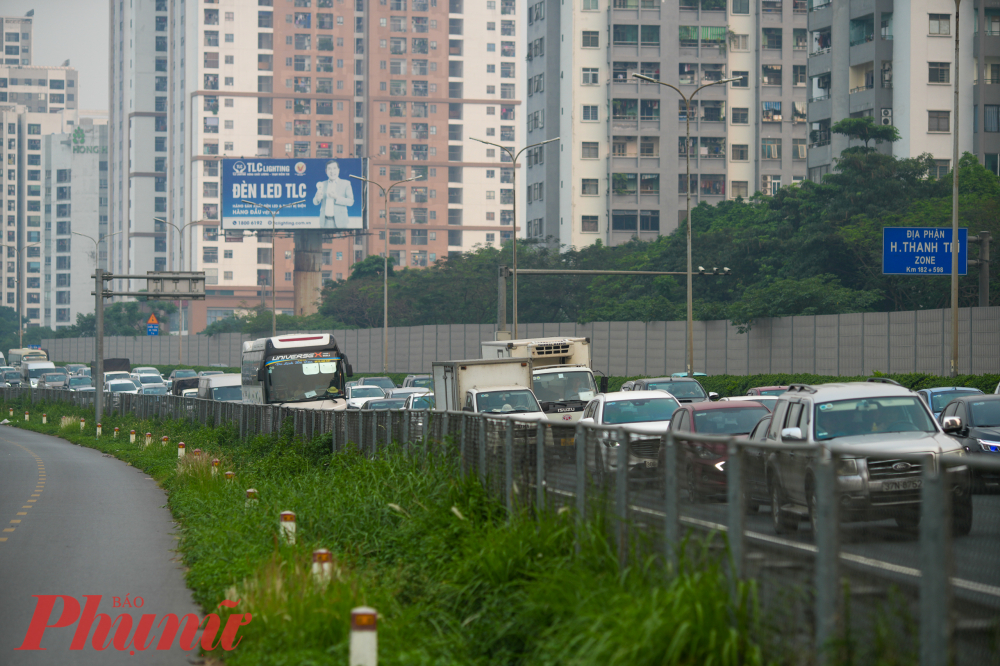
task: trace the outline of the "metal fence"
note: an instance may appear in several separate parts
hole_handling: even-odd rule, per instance
[[[835,376],[862,376],[878,371],[889,373],[918,372],[946,376],[950,367],[951,309],[789,317],[756,320],[750,332],[743,335],[726,320],[694,321],[695,370],[713,374],[808,373]],[[535,323],[522,325],[518,334],[526,338],[552,336],[590,337],[594,369],[611,376],[662,375],[686,369],[686,326],[684,321],[627,322]],[[495,324],[457,324],[389,328],[389,372],[429,372],[432,361],[480,357],[480,342],[494,339]],[[1000,307],[960,308],[958,374],[1000,373],[1000,356],[995,352],[1000,333]],[[106,337],[105,358],[128,357],[134,365],[181,363],[178,336]],[[221,334],[214,336],[184,336],[183,364],[239,366],[242,344],[252,337],[238,334]],[[332,331],[351,360],[355,371],[363,374],[383,371],[382,328]],[[94,357],[94,338],[48,339],[41,343],[56,362],[91,362]]]
[[[123,394],[108,407],[108,412],[164,421],[184,419],[209,425],[235,424],[244,438],[290,429],[296,437],[329,437],[333,452],[378,456],[393,442],[411,455],[455,457],[463,475],[474,475],[510,512],[571,510],[577,518],[600,517],[622,564],[650,554],[672,567],[696,550],[724,562],[731,580],[753,581],[764,615],[773,625],[787,663],[849,663],[992,664],[1000,661],[1000,494],[971,493],[970,481],[1000,480],[1000,463],[985,456],[905,455],[841,446],[814,448],[752,442],[732,437],[675,433],[657,436],[623,427],[537,424],[516,416],[503,417],[465,412],[389,411],[334,412],[215,402],[188,398]],[[791,512],[767,473],[767,461],[778,455],[800,458],[794,469],[805,470],[806,511]],[[880,515],[861,522],[840,477],[852,471],[841,466],[849,459],[865,461],[867,502]],[[10,388],[2,390],[6,404],[56,400],[92,410],[94,394]]]

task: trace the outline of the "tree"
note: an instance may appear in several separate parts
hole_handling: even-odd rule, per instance
[[[360,279],[378,276],[380,279],[384,268],[385,258],[373,254],[368,256],[364,260],[353,265],[349,279]],[[388,273],[389,277],[393,277],[395,260],[391,257],[388,258]]]
[[[879,125],[874,122],[872,117],[868,116],[860,118],[844,118],[831,126],[831,132],[844,135],[853,140],[863,141],[865,150],[870,150],[868,143],[873,140],[877,145],[883,142],[893,143],[901,138],[898,129],[892,125]]]

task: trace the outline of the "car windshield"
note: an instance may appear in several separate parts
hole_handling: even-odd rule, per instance
[[[672,398],[667,397],[641,399],[625,399],[606,402],[603,410],[602,423],[607,424],[623,424],[647,422],[669,421],[673,413],[679,406],[678,402]]]
[[[428,377],[424,377],[422,378],[416,378],[412,380],[412,387],[428,388],[429,389],[433,387],[433,382],[432,378]]]
[[[500,413],[540,412],[541,410],[531,391],[525,389],[523,390],[495,391],[479,393],[477,399],[477,412]]]
[[[394,382],[390,378],[384,377],[375,377],[373,378],[365,378],[363,381],[365,385],[377,386],[386,389],[393,389],[396,387]]]
[[[140,375],[139,380],[141,384],[162,384],[163,382],[162,378],[157,375]]]
[[[976,390],[957,390],[938,393],[932,393],[931,398],[931,407],[933,412],[938,413],[944,410],[948,403],[956,398],[971,395],[981,395],[983,392]]]
[[[128,373],[122,372],[110,372],[104,374],[104,378],[106,382],[118,379],[128,379]]]
[[[271,402],[293,402],[327,398],[340,395],[340,389],[337,385],[338,377],[338,359],[288,359],[267,362],[267,377],[268,397]]]
[[[664,390],[670,393],[677,398],[684,399],[704,398],[708,396],[698,381],[663,381],[648,384],[647,388],[651,390]]]
[[[987,399],[969,402],[969,405],[971,410],[972,422],[976,427],[995,427],[1000,426],[1000,399]]]
[[[91,382],[90,378],[84,377],[71,377],[69,380],[69,386],[90,386]]]
[[[533,375],[533,388],[539,401],[544,402],[589,401],[598,393],[592,374],[586,371],[571,371],[573,372],[541,373]]]
[[[165,386],[148,386],[143,388],[143,395],[167,395],[167,390]]]
[[[401,409],[405,402],[405,400],[397,399],[386,399],[382,400],[371,401],[365,405],[365,409],[378,410]]]
[[[61,374],[67,376],[71,373],[64,367],[59,367],[48,370],[51,373]]]
[[[433,396],[427,397],[426,395],[414,398],[411,404],[411,409],[417,410],[434,409],[435,403]]]
[[[173,376],[174,380],[179,379],[195,377],[197,376],[197,372],[192,370],[176,370]]]
[[[213,400],[220,401],[242,401],[242,387],[238,385],[234,386],[216,387],[212,389]]]
[[[199,373],[199,376],[209,376],[225,374],[221,371],[203,371]]]
[[[694,417],[695,431],[699,433],[727,435],[749,434],[759,420],[770,413],[765,407],[745,406],[741,407],[726,408],[694,411]]]
[[[91,369],[89,368],[84,368],[79,370],[77,374],[84,376],[90,377],[91,375]]]
[[[766,389],[760,391],[760,395],[765,396],[778,396],[783,394],[788,390],[784,388],[778,389]]]
[[[364,398],[383,397],[384,395],[383,391],[378,387],[374,386],[356,386],[351,389],[351,398]]]
[[[53,372],[53,368],[34,368],[29,370],[29,378],[36,379],[40,377],[44,374]]]
[[[4,372],[4,380],[9,382],[12,381],[20,381],[21,377],[20,373],[14,372]]]
[[[65,376],[60,374],[54,373],[49,373],[51,374],[46,374],[42,377],[46,383],[56,382],[60,382],[64,380]]]
[[[896,432],[936,432],[935,423],[927,413],[923,402],[917,397],[901,396],[899,397],[869,398],[837,401],[819,404],[815,406],[815,426],[816,440],[821,441],[836,438]]]
[[[131,382],[115,382],[109,385],[109,392],[126,392],[135,391],[136,389],[135,385]]]

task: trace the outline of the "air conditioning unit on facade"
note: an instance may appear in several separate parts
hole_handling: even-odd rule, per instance
[[[893,117],[891,108],[881,108],[881,125],[885,126],[889,126],[893,124]]]

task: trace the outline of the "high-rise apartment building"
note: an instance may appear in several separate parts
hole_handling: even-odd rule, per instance
[[[54,255],[50,250],[54,240],[49,207],[50,187],[47,177],[47,136],[72,132],[77,122],[78,73],[70,67],[43,67],[20,63],[30,59],[30,19],[3,18],[5,51],[13,55],[16,42],[20,59],[6,58],[0,68],[0,160],[0,214],[3,220],[3,260],[0,275],[3,285],[3,304],[20,311],[25,327],[45,324],[52,295],[52,285],[42,280]],[[21,33],[14,34],[12,26],[20,26]]]
[[[113,231],[124,230],[115,240],[114,270],[206,270],[208,299],[190,306],[190,320],[182,327],[193,332],[214,320],[262,301],[269,305],[272,284],[280,311],[308,315],[324,281],[348,277],[352,263],[383,252],[386,243],[398,266],[421,267],[476,244],[500,241],[513,235],[512,172],[497,149],[470,140],[471,136],[516,147],[520,141],[518,84],[524,64],[518,45],[517,8],[512,0],[484,0],[474,8],[458,0],[242,0],[194,3],[175,0],[112,0],[111,179]],[[336,238],[301,232],[274,239],[274,273],[269,233],[221,232],[219,159],[226,157],[320,158],[367,157],[368,177],[383,183],[419,176],[390,194],[388,221],[382,217],[383,202],[372,187],[366,202],[368,230],[360,235]]]
[[[2,62],[6,66],[28,66],[32,64],[33,41],[33,11],[22,17],[14,17],[6,16],[0,17],[0,25],[2,32],[3,58]]]
[[[815,1],[809,7],[809,104],[810,144],[808,160],[810,179],[819,182],[849,141],[843,135],[831,134],[830,126],[847,117],[872,117],[877,123],[897,126],[901,139],[890,146],[884,143],[879,149],[904,158],[929,153],[936,159],[935,175],[945,175],[952,166],[954,120],[955,32],[954,4],[926,0],[904,3],[882,0],[867,4],[828,1]],[[960,151],[972,151],[997,174],[1000,149],[1000,93],[991,86],[1000,80],[1000,11],[978,3],[962,13],[959,139]]]
[[[684,217],[687,187],[691,187],[692,207],[701,202],[714,203],[760,191],[771,193],[806,176],[806,0],[682,0],[666,4],[651,0],[573,0],[572,4],[544,0],[528,4],[527,49],[526,144],[561,136],[559,145],[529,151],[525,171],[528,184],[527,235],[565,246],[583,246],[599,241],[614,245],[634,238],[649,239],[673,231]],[[668,82],[690,97],[702,85],[734,76],[742,80],[701,89],[693,99],[690,116],[690,143],[686,142],[687,106],[675,90],[633,79],[634,72]],[[691,182],[685,178],[685,158],[691,156]]]

